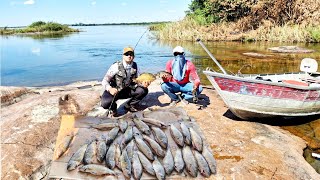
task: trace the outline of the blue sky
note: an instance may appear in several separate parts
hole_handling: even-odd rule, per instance
[[[188,6],[191,2],[191,0],[122,0],[118,1],[114,0],[0,0],[0,10],[1,14],[0,19],[0,27],[9,26],[23,26],[31,24],[33,22],[41,20],[46,22],[51,21],[67,24],[72,24],[81,22],[84,23],[118,23],[166,21],[174,21],[181,20],[185,15],[185,11],[188,10]]]

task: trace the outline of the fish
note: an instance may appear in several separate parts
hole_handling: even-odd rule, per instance
[[[191,135],[188,128],[184,122],[180,122],[180,126],[182,131],[181,131],[184,137],[184,141],[187,145],[191,145]]]
[[[97,160],[100,162],[102,162],[105,158],[108,148],[105,141],[100,139],[99,141],[98,139],[96,146],[97,144],[97,150],[96,154],[97,156]]]
[[[182,154],[185,164],[187,172],[193,177],[197,177],[198,173],[198,168],[196,160],[189,146],[184,146],[182,150]]]
[[[153,132],[154,138],[162,147],[166,149],[168,145],[168,139],[166,135],[160,128],[156,127],[151,127],[151,128]]]
[[[167,124],[156,119],[144,117],[140,119],[142,120],[142,121],[146,123],[151,125],[156,126],[163,129],[168,127],[168,126]]]
[[[198,168],[199,171],[201,175],[205,177],[209,177],[211,173],[210,170],[209,166],[207,162],[203,156],[196,150],[193,151],[194,155],[194,156],[197,162]]]
[[[117,123],[102,123],[98,124],[93,124],[89,127],[104,131],[107,130],[109,130],[115,127],[117,127],[120,125]]]
[[[144,170],[149,174],[154,176],[155,174],[155,172],[153,168],[152,164],[149,160],[142,152],[138,151],[137,152],[138,156],[140,161],[142,165]]]
[[[120,118],[118,122],[119,126],[120,129],[123,134],[126,130],[128,126],[128,122],[125,120],[121,118]]]
[[[96,155],[97,151],[97,147],[96,140],[93,140],[88,146],[85,152],[83,162],[85,164],[91,164],[95,162],[95,159],[97,159]]]
[[[95,164],[91,164],[87,165],[83,165],[79,167],[79,171],[82,172],[89,173],[95,175],[112,175],[117,176],[116,172],[115,172],[112,170],[104,166]]]
[[[151,134],[149,126],[138,118],[136,117],[134,117],[133,120],[134,123],[139,130],[143,133],[149,135]]]
[[[138,128],[134,126],[133,129],[133,136],[136,137],[136,136],[142,138],[142,133],[141,133],[139,129],[138,131]]]
[[[184,171],[185,165],[183,158],[182,153],[182,152],[180,148],[176,148],[175,150],[174,161],[174,166],[175,170],[179,173],[182,173],[183,169]]]
[[[66,152],[70,145],[73,139],[74,135],[73,133],[71,134],[69,134],[65,136],[59,145],[57,145],[57,146],[54,153],[54,158],[55,160],[59,158]]]
[[[121,169],[123,174],[126,178],[130,179],[131,175],[131,173],[132,167],[131,162],[128,156],[126,149],[124,150],[123,151],[120,157],[120,161]]]
[[[210,170],[212,174],[216,174],[216,168],[217,164],[215,159],[214,158],[213,154],[211,152],[208,148],[204,146],[203,149],[202,154],[205,159],[207,162],[209,166]]]
[[[133,156],[135,143],[134,140],[131,140],[127,145],[125,149],[127,150],[127,153],[130,160],[132,160],[132,158]]]
[[[121,169],[121,165],[120,161],[121,153],[120,145],[119,144],[115,144],[115,166],[116,166],[120,169]]]
[[[174,159],[172,154],[170,148],[168,148],[166,153],[164,157],[162,162],[163,164],[163,166],[167,175],[170,175],[174,169]]]
[[[166,173],[165,172],[164,168],[160,162],[157,158],[156,156],[155,159],[152,164],[153,168],[155,171],[155,172],[157,179],[162,180],[166,179],[165,178]]]
[[[125,132],[124,135],[123,143],[127,144],[129,142],[133,139],[133,131],[132,126],[128,126],[128,127]]]
[[[161,157],[164,157],[165,156],[165,152],[157,142],[151,138],[145,135],[143,135],[143,139],[147,142],[155,154]]]
[[[154,74],[150,73],[141,73],[135,80],[134,78],[134,82],[139,83],[147,81],[151,82],[155,80],[156,78],[156,76]]]
[[[115,139],[117,136],[119,131],[119,127],[115,127],[109,131],[106,137],[106,144],[108,145],[112,143]]]
[[[132,161],[132,172],[134,179],[138,180],[141,179],[143,171],[143,169],[142,165],[138,156],[137,150],[135,150],[133,154]]]
[[[154,156],[151,150],[147,144],[143,141],[144,140],[138,137],[135,137],[135,141],[138,148],[148,159],[153,161],[154,160]]]
[[[198,133],[191,127],[188,129],[190,130],[192,145],[194,148],[200,152],[202,152],[203,147],[203,143],[202,139]]]
[[[184,145],[184,139],[182,134],[172,123],[170,126],[170,132],[173,139],[179,146],[183,147]]]
[[[160,71],[155,74],[155,75],[157,78],[161,78],[165,76],[165,77],[170,78],[173,76],[172,74],[166,71]]]
[[[115,143],[112,143],[108,150],[106,155],[106,159],[105,162],[107,167],[111,169],[114,169],[116,163],[115,160],[116,147]]]
[[[68,162],[67,166],[67,170],[71,171],[72,170],[76,169],[76,167],[80,165],[82,163],[84,156],[86,150],[88,146],[88,144],[85,144],[81,146],[72,156]]]

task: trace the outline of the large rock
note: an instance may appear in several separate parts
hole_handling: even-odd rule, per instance
[[[205,88],[197,106],[194,104],[179,104],[199,125],[212,149],[217,160],[217,174],[212,176],[219,179],[320,179],[320,177],[316,172],[305,160],[302,155],[306,145],[305,141],[278,127],[268,125],[255,122],[241,121],[232,115],[214,90],[210,88]],[[29,93],[28,96],[21,101],[1,109],[2,119],[1,126],[2,159],[1,163],[2,171],[1,179],[39,179],[47,177],[48,170],[50,166],[57,134],[60,124],[60,114],[68,114],[75,115],[75,118],[88,114],[93,109],[99,107],[99,97],[101,93],[101,86],[88,84],[85,84],[80,86],[52,88],[39,88],[31,90],[42,93]],[[161,90],[157,80],[150,85],[149,89],[150,93],[141,103],[143,109],[162,108],[166,108],[170,100]]]

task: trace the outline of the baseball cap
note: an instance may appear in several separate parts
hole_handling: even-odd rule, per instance
[[[184,49],[180,46],[176,46],[173,50],[173,53],[177,52],[182,53],[184,53]]]
[[[125,53],[130,51],[133,52],[134,52],[134,49],[131,47],[125,47],[123,50],[123,54],[125,54]]]

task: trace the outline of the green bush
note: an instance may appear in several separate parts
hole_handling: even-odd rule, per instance
[[[307,28],[307,30],[310,34],[311,38],[313,42],[320,42],[320,26],[316,26],[318,27]]]

